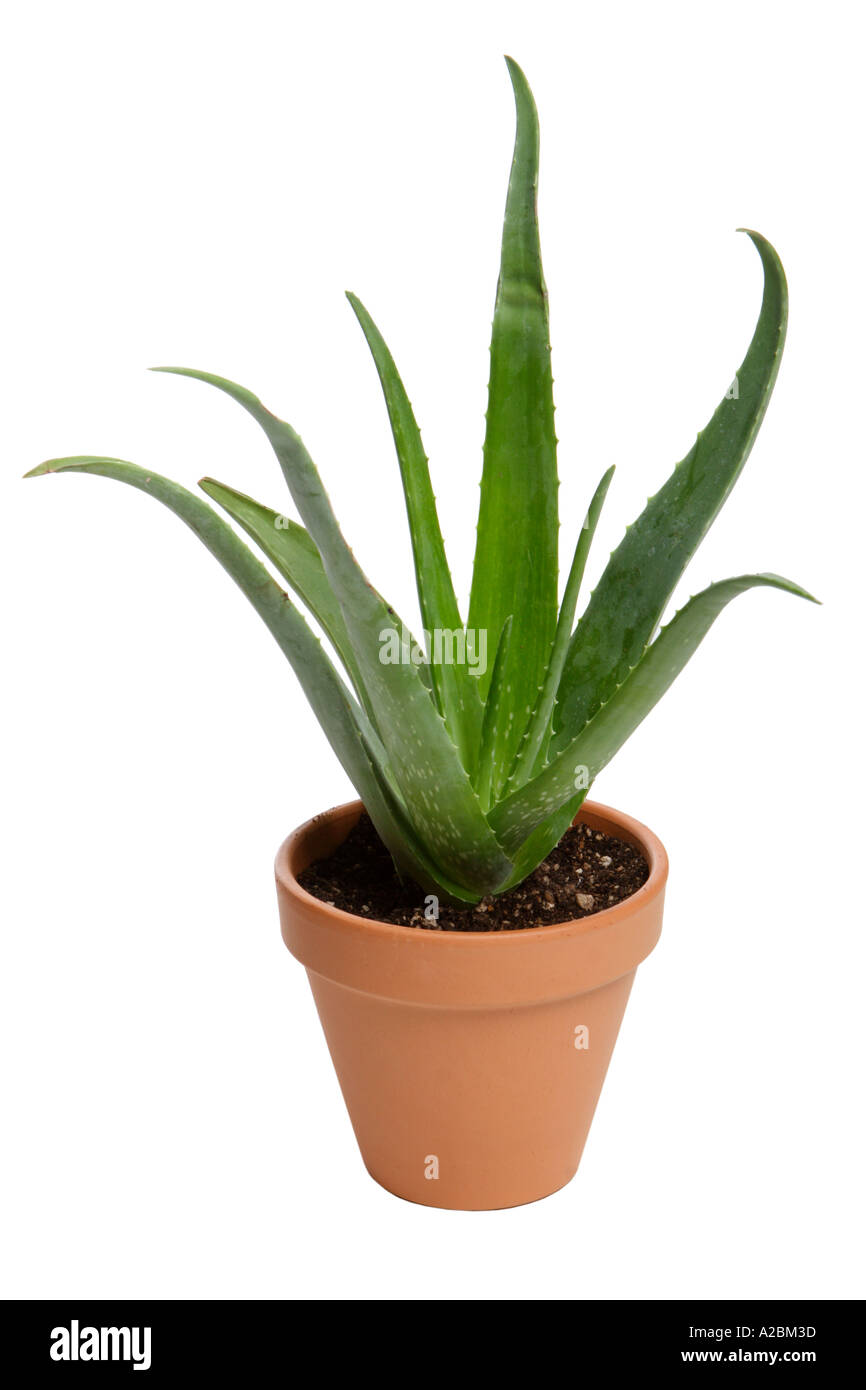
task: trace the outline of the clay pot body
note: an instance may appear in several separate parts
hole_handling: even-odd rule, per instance
[[[647,883],[627,901],[580,921],[509,932],[470,933],[414,929],[368,920],[334,909],[303,891],[295,877],[311,863],[330,854],[347,835],[361,812],[360,801],[333,809],[300,827],[282,846],[275,862],[282,932],[286,946],[306,968],[330,1052],[366,1167],[379,1184],[401,1197],[430,1206],[464,1209],[503,1208],[533,1201],[562,1188],[576,1172],[639,962],[651,951],[660,934],[668,857],[659,840],[640,823],[598,803],[586,802],[577,819],[638,846],[651,867]]]

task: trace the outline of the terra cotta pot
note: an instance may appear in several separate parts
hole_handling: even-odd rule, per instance
[[[433,1207],[492,1210],[534,1201],[563,1187],[576,1173],[636,971],[660,936],[668,857],[660,841],[642,824],[606,806],[586,801],[577,819],[639,847],[650,867],[648,882],[629,899],[587,918],[558,925],[491,933],[416,929],[364,919],[329,906],[301,889],[296,876],[313,861],[327,857],[344,839],[362,812],[358,801],[321,814],[291,834],[277,854],[276,871],[282,935],[290,951],[306,968],[326,1039],[365,1164],[376,1181],[398,1196]]]

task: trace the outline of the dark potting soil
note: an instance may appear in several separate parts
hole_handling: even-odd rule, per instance
[[[424,891],[411,883],[400,883],[389,854],[365,812],[346,839],[329,858],[315,863],[302,872],[297,880],[307,892],[332,906],[352,914],[384,922],[425,929],[467,931],[496,931],[535,927],[587,917],[629,897],[647,881],[649,869],[641,853],[631,845],[581,824],[571,828],[543,863],[518,886],[499,896],[486,898],[476,907],[455,908],[441,903],[436,919],[424,915],[433,910]]]

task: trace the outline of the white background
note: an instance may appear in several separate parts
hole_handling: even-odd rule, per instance
[[[36,3],[7,12],[2,61],[2,553],[4,601],[2,1047],[2,1294],[16,1297],[498,1298],[860,1297],[863,1051],[862,598],[862,38],[857,5],[497,3]],[[665,933],[638,979],[579,1175],[564,1192],[527,1208],[485,1215],[434,1211],[395,1200],[365,1175],[303,976],[279,940],[270,861],[279,841],[299,821],[351,793],[280,653],[231,583],[177,520],[135,492],[86,476],[19,481],[25,469],[55,454],[104,451],[190,483],[209,472],[282,509],[286,494],[265,442],[237,406],[198,384],[145,372],[166,360],[213,370],[246,383],[303,431],[362,564],[407,614],[415,601],[398,475],[374,370],[342,289],[360,292],[391,343],[423,427],[460,594],[468,590],[486,393],[487,348],[514,116],[503,51],[518,57],[533,84],[542,119],[541,233],[552,308],[564,547],[570,554],[591,489],[611,461],[618,465],[589,578],[711,414],[742,356],[760,304],[760,261],[737,225],[758,227],[779,247],[792,287],[788,349],[769,414],[743,478],[692,567],[679,599],[725,575],[773,568],[818,593],[822,609],[767,590],[737,599],[666,699],[596,784],[595,795],[651,824],[672,856]]]

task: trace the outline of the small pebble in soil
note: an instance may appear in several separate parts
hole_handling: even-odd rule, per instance
[[[647,882],[648,866],[636,847],[581,824],[571,828],[544,862],[518,886],[499,896],[483,898],[476,906],[452,907],[442,902],[432,918],[428,908],[429,894],[410,882],[400,882],[390,857],[365,812],[344,842],[330,858],[315,863],[299,874],[299,883],[311,895],[346,912],[384,922],[426,930],[487,931],[515,930],[570,921],[591,915],[629,897]]]

